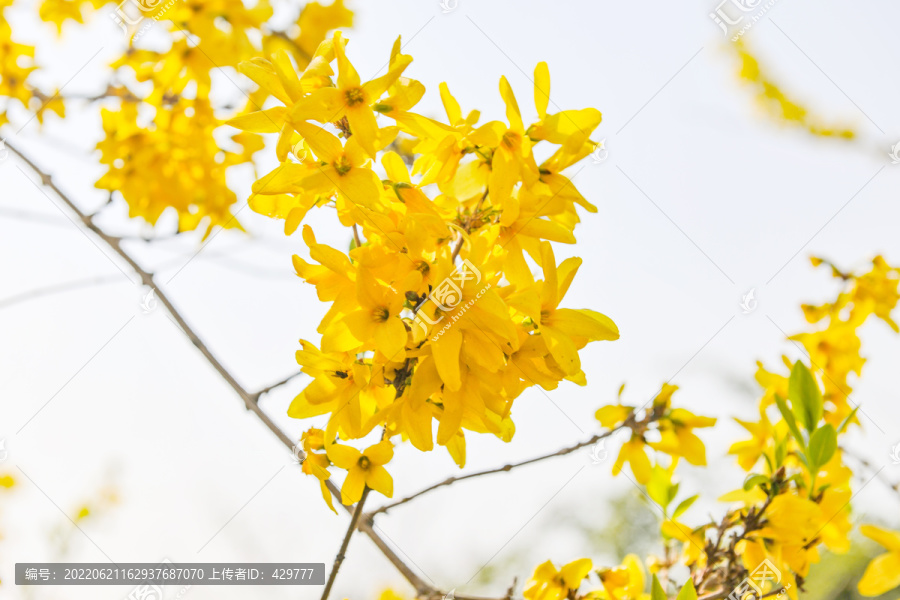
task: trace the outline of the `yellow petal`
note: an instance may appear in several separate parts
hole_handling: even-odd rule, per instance
[[[346,112],[347,116],[353,136],[370,157],[374,158],[376,153],[376,143],[378,136],[378,126],[372,111],[367,105],[361,104],[348,108]]]
[[[364,455],[370,460],[372,464],[379,465],[387,464],[393,458],[393,444],[388,440],[383,440],[380,442],[371,446],[365,450]]]
[[[595,417],[603,427],[612,428],[623,422],[631,413],[633,409],[630,407],[619,405],[608,405],[596,410]]]
[[[518,131],[524,131],[524,128],[519,108],[513,92],[509,83],[505,76],[502,76],[500,82],[500,93],[506,105],[506,115],[511,129]]]
[[[276,133],[280,132],[287,115],[287,108],[280,106],[264,110],[238,116],[226,121],[226,125],[229,125],[238,129],[255,133]]]
[[[337,444],[326,446],[326,452],[330,460],[338,467],[347,470],[351,470],[358,463],[361,453],[357,449],[350,446]]]
[[[346,199],[356,205],[372,209],[377,207],[383,186],[375,173],[368,168],[353,168],[346,175],[336,178],[333,182],[337,188]]]
[[[543,119],[546,115],[550,91],[550,75],[548,66],[546,62],[540,62],[536,67],[534,73],[534,100],[538,115]]]
[[[504,206],[510,199],[512,191],[518,179],[518,167],[509,151],[502,147],[498,147],[493,155],[489,180],[489,196],[493,205],[498,206]],[[516,216],[509,217],[514,221]]]
[[[374,327],[374,337],[376,349],[391,361],[401,360],[405,357],[403,352],[407,342],[407,332],[403,322],[398,318],[392,317],[383,323],[379,324]]]
[[[900,552],[900,532],[886,530],[876,526],[870,525],[861,525],[860,532],[887,549],[894,552]]]
[[[352,504],[357,502],[361,499],[364,488],[366,484],[366,472],[358,466],[354,466],[348,473],[341,488],[342,496],[342,503],[346,505]]]
[[[382,164],[390,180],[396,183],[410,183],[410,178],[408,170],[402,158],[395,151],[385,152],[381,159]]]
[[[366,475],[366,484],[370,488],[381,493],[385,496],[389,498],[393,496],[393,481],[391,476],[383,466],[377,465],[369,468]]]
[[[870,597],[879,596],[895,588],[900,586],[900,553],[893,552],[880,555],[871,561],[858,585],[858,590],[861,595]]]
[[[679,441],[679,453],[690,463],[697,466],[706,466],[706,460],[705,447],[700,438],[691,432],[686,430],[680,430],[677,434]]]
[[[461,387],[460,370],[460,350],[462,342],[462,335],[458,327],[451,327],[432,344],[432,350],[437,371],[447,388],[451,390],[457,390]]]
[[[325,501],[328,505],[331,510],[336,514],[338,514],[333,504],[333,496],[324,479],[319,480],[320,485],[320,489],[322,494]]]
[[[548,324],[563,333],[572,337],[583,337],[591,341],[613,341],[619,339],[619,331],[612,319],[598,312],[588,309],[557,309],[553,314]]]
[[[307,123],[300,123],[295,125],[295,129],[304,139],[306,143],[320,160],[327,162],[333,162],[342,154],[343,148],[339,139],[334,135],[321,127]]]
[[[560,574],[566,586],[570,589],[578,589],[582,581],[586,578],[592,567],[592,561],[588,558],[585,558],[576,560],[565,565],[560,570]]]
[[[450,124],[454,124],[462,118],[460,106],[456,100],[451,94],[445,81],[439,85],[440,96]]]

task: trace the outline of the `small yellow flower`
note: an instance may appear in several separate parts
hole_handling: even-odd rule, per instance
[[[608,405],[602,407],[595,412],[595,417],[600,423],[604,427],[611,429],[617,426],[626,420],[632,413],[634,409],[631,407],[620,405]]]
[[[900,532],[890,531],[871,525],[863,525],[860,529],[861,533],[885,547],[888,551],[872,560],[867,567],[865,572],[858,584],[858,590],[861,595],[870,597],[879,596],[895,588],[900,586]]]
[[[389,440],[383,440],[362,452],[350,446],[335,444],[327,448],[328,458],[338,467],[348,472],[342,487],[342,503],[348,505],[359,501],[366,486],[388,497],[393,497],[393,481],[391,476],[384,467],[393,457],[393,446]]]
[[[640,436],[634,435],[631,439],[622,446],[612,470],[612,474],[617,475],[627,461],[630,465],[634,476],[638,483],[645,484],[650,480],[652,466],[649,458],[646,453],[644,448],[645,444],[643,440]]]
[[[561,600],[569,595],[570,591],[577,590],[592,568],[592,560],[584,558],[568,563],[558,570],[549,559],[537,567],[530,581],[530,586],[526,588],[523,594],[527,600]]]

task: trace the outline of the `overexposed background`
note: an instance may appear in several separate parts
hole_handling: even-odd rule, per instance
[[[349,55],[364,79],[378,74],[398,33],[416,60],[406,73],[427,85],[419,113],[443,115],[436,86],[446,80],[464,110],[481,109],[483,121],[504,117],[497,79],[508,76],[527,121],[535,118],[530,77],[537,62],[547,60],[553,81],[551,110],[593,106],[605,115],[594,139],[606,139],[607,161],[576,166],[574,183],[600,212],[582,215],[577,247],[557,247],[557,257],[579,255],[586,261],[564,304],[600,310],[618,322],[621,340],[590,345],[581,355],[589,386],[562,385],[552,393],[530,388],[515,404],[516,435],[511,444],[469,434],[467,472],[535,456],[589,437],[598,430],[592,414],[626,381],[625,403],[643,405],[666,380],[682,386],[675,403],[722,420],[719,433],[704,432],[711,469],[682,468],[682,498],[701,491],[708,500],[740,486],[744,475],[724,452],[740,431],[731,419],[756,415],[755,360],[776,365],[781,354],[800,355],[783,337],[804,327],[799,303],[827,301],[837,290],[825,269],[812,270],[807,256],[822,255],[847,268],[863,266],[877,252],[900,265],[898,184],[900,171],[887,154],[900,137],[897,23],[900,5],[882,0],[859,7],[836,1],[780,0],[744,39],[788,94],[828,121],[849,124],[861,134],[855,143],[816,138],[767,120],[737,77],[734,54],[709,16],[714,2],[562,2],[462,0],[446,15],[437,1],[355,2]],[[0,164],[0,434],[10,455],[2,466],[22,484],[3,504],[1,574],[7,598],[123,599],[128,587],[16,588],[12,583],[14,562],[59,560],[59,546],[68,543],[67,561],[118,561],[302,561],[331,563],[349,519],[326,510],[315,480],[302,475],[283,446],[256,420],[164,314],[163,308],[142,315],[141,290],[119,272],[119,262],[80,231],[22,174],[12,156]],[[610,477],[612,460],[593,466],[586,450],[514,472],[457,484],[378,517],[379,530],[423,577],[441,588],[500,597],[517,574],[520,586],[538,562],[592,556],[596,565],[617,564],[623,550],[648,550],[640,532],[655,528],[656,512],[642,503],[628,479]],[[300,337],[316,340],[315,327],[326,309],[294,274],[289,256],[307,251],[298,234],[286,239],[279,224],[243,209],[239,216],[252,235],[223,231],[201,249],[199,236],[129,246],[160,279],[183,313],[247,389],[259,389],[297,370],[293,355]],[[865,377],[852,396],[866,414],[851,444],[894,481],[900,476],[887,454],[900,439],[896,370],[900,341],[881,323],[864,328]],[[51,115],[43,132],[33,123],[14,139],[88,210],[104,202],[105,194],[91,187],[101,173],[92,149],[101,135],[96,111],[73,106],[65,124]],[[98,93],[105,63],[124,45],[118,29],[101,14],[86,27],[67,26],[60,42],[23,10],[10,18],[18,40],[36,43],[48,86],[62,86],[98,49],[101,53],[66,86],[67,93]],[[355,537],[331,597],[372,598],[386,585],[408,595],[403,579],[363,535]],[[444,450],[423,454],[403,444],[390,466],[398,498],[459,472]],[[194,587],[187,598],[318,598],[322,588]],[[897,497],[874,481],[854,499],[854,520],[896,520]],[[294,435],[311,425],[286,418],[286,406],[308,380],[301,377],[264,399],[261,405]],[[66,520],[108,484],[120,499],[83,521],[81,533]],[[324,210],[309,217],[321,240],[345,247],[349,235]],[[116,231],[142,231],[120,201],[105,211],[102,224]],[[3,301],[56,284],[95,280],[96,285],[16,303]],[[683,520],[695,524],[724,508],[711,502],[696,504]],[[232,172],[242,204],[253,180],[249,170]],[[759,308],[743,315],[740,298],[753,288]],[[240,96],[219,76],[222,97]]]

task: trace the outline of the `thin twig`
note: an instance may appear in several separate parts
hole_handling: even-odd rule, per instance
[[[329,577],[320,600],[327,600],[339,570],[344,560],[349,544],[351,537],[357,528],[357,524],[362,514],[363,507],[370,489],[365,485],[362,495],[355,508],[348,528],[340,548],[335,558]]]
[[[566,455],[577,450],[594,444],[600,440],[608,437],[626,425],[621,425],[606,432],[594,436],[588,440],[579,443],[572,446],[566,447],[552,453],[536,457],[517,463],[508,464],[504,466],[456,477],[451,477],[395,502],[385,505],[371,512],[366,514],[366,521],[381,513],[385,513],[389,510],[412,500],[431,491],[463,480],[491,474],[510,471],[518,467],[536,463],[550,458]]]
[[[152,274],[144,269],[121,247],[119,238],[107,234],[62,191],[53,181],[51,176],[39,167],[13,145],[7,142],[6,147],[20,158],[41,179],[41,183],[52,190],[78,218],[84,226],[98,237],[119,255],[134,271],[145,285],[152,287],[156,292],[156,296],[194,345],[244,402],[247,409],[253,412],[286,447],[296,453],[298,459],[303,460],[306,454],[299,448],[295,449],[296,442],[276,425],[268,415],[263,412],[253,398],[228,371],[187,323],[163,291],[156,286]],[[420,578],[387,544],[374,530],[371,524],[364,521],[357,524],[357,528],[368,536],[385,556],[415,589],[418,596],[431,596],[440,592]],[[333,495],[340,499],[340,490],[329,478],[325,483]],[[354,507],[342,505],[348,513],[353,513]]]
[[[278,30],[269,30],[268,33],[274,37],[279,38],[290,44],[299,57],[303,59],[308,63],[312,60],[312,57],[298,44],[296,40],[292,39],[286,32]]]
[[[861,464],[865,468],[871,471],[877,471],[875,474],[876,478],[893,491],[900,494],[900,482],[894,483],[882,475],[881,474],[881,469],[877,469],[872,463],[863,457],[856,454],[845,447],[841,445],[841,450],[845,456],[849,456]]]
[[[484,193],[478,202],[472,214],[465,220],[464,227],[466,233],[469,233],[479,212],[484,201],[487,197],[490,189],[486,189]],[[455,261],[459,254],[466,238],[461,234],[457,243],[452,252],[451,259],[451,263]]]
[[[355,243],[357,248],[362,246],[362,242],[361,242],[358,230],[357,225],[355,222],[352,226],[353,235]]]
[[[119,273],[111,276],[94,277],[67,282],[35,289],[8,297],[0,300],[0,309],[4,309],[19,303],[41,297],[100,285],[110,283],[115,283],[121,281]]]
[[[302,371],[298,371],[281,380],[258,391],[252,394],[256,402],[258,402],[259,398],[275,389],[288,383],[288,382],[302,374]]]

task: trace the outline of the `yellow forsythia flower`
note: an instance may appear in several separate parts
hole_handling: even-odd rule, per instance
[[[877,557],[870,562],[862,578],[858,584],[859,593],[867,597],[879,596],[895,588],[900,586],[900,532],[890,531],[871,525],[862,525],[859,531],[885,548],[889,551]]]

